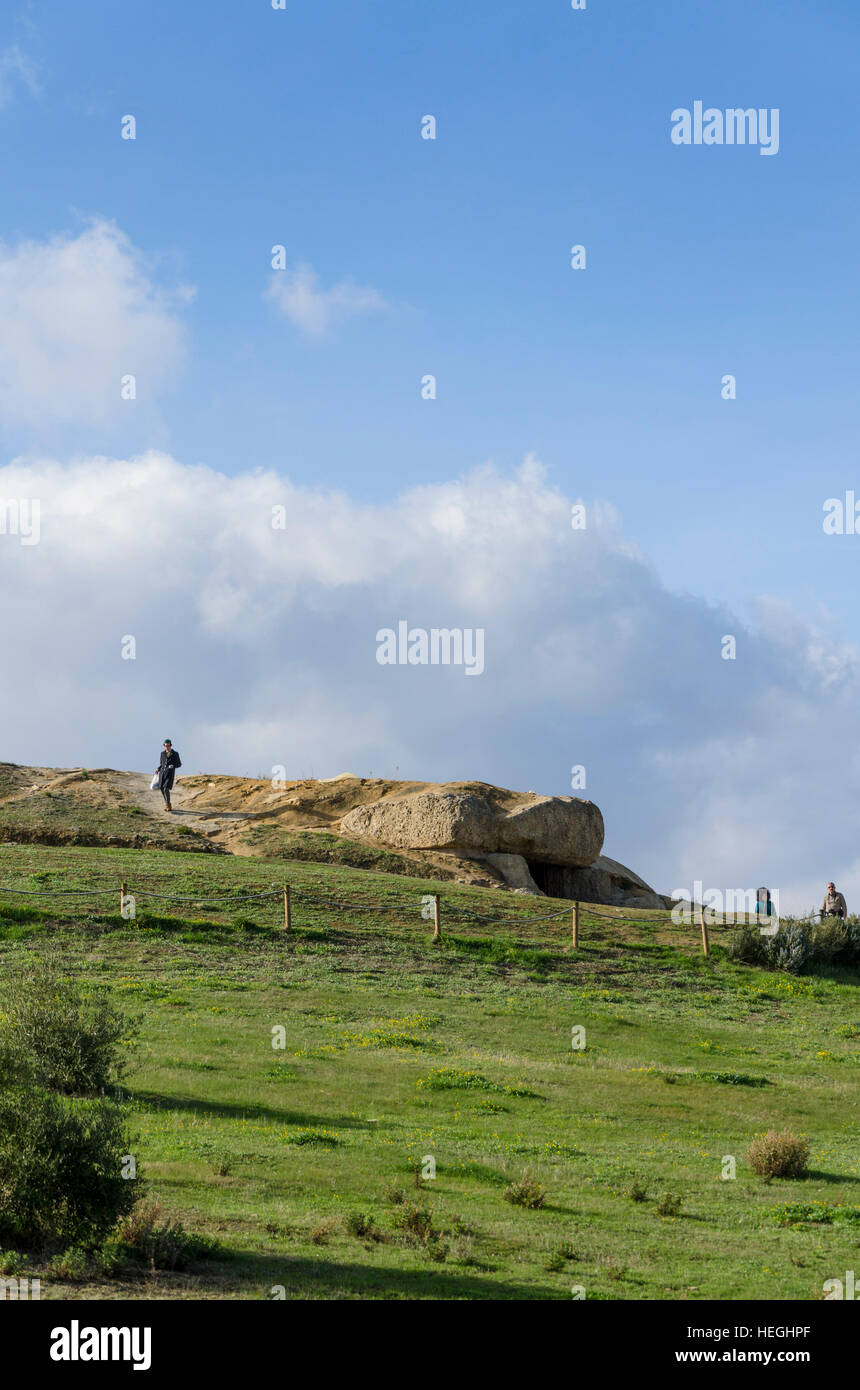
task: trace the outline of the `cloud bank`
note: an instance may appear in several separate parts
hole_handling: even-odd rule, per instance
[[[283,763],[291,776],[359,773],[445,780],[472,777],[541,792],[568,793],[572,765],[586,766],[586,794],[600,804],[607,822],[607,852],[628,862],[665,892],[702,880],[707,887],[745,888],[768,882],[786,902],[806,908],[830,876],[856,901],[860,880],[858,810],[846,792],[854,774],[860,655],[778,604],[762,601],[749,631],[726,611],[664,588],[646,557],[626,539],[610,506],[589,505],[586,530],[571,528],[571,504],[531,458],[511,477],[486,466],[461,479],[412,489],[387,505],[367,506],[337,492],[299,488],[271,471],[227,477],[152,452],[128,461],[16,462],[0,470],[0,499],[40,499],[41,542],[25,547],[14,534],[0,534],[0,573],[6,618],[7,658],[0,694],[4,760],[47,764],[149,768],[164,736],[174,738],[189,769],[266,775]],[[460,666],[379,665],[376,633],[401,621],[413,627],[484,629],[485,671],[469,680]],[[725,634],[736,637],[737,659],[721,659]],[[122,660],[122,641],[135,637],[136,660]]]

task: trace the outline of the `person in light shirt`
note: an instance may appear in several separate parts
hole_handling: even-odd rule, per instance
[[[847,908],[845,899],[841,892],[837,891],[834,883],[829,881],[820,911],[822,916],[834,916],[844,919],[847,915]]]

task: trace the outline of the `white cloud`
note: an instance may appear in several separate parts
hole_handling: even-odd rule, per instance
[[[387,307],[386,302],[374,288],[358,286],[350,280],[343,280],[324,290],[320,285],[318,275],[310,265],[302,264],[293,270],[275,271],[266,292],[266,298],[297,327],[309,337],[323,339],[347,319],[377,312]]]
[[[342,771],[444,780],[471,777],[550,792],[569,792],[571,765],[586,765],[589,794],[605,811],[608,850],[667,892],[700,879],[710,888],[779,888],[783,904],[805,907],[832,876],[860,906],[860,809],[851,791],[857,775],[856,711],[860,700],[860,657],[822,623],[813,626],[774,601],[760,603],[750,630],[725,610],[666,590],[646,558],[625,537],[611,507],[590,506],[586,531],[570,529],[570,499],[550,485],[534,459],[510,477],[486,466],[459,480],[414,488],[386,505],[365,505],[341,493],[299,488],[271,471],[224,476],[152,452],[138,459],[14,463],[0,470],[0,497],[41,499],[41,544],[23,548],[13,535],[0,535],[0,570],[9,657],[0,691],[4,760],[148,768],[166,731],[174,737],[189,768],[257,774],[283,762],[291,774],[333,775]],[[456,668],[377,665],[375,634],[403,619],[420,627],[484,627],[487,670],[472,680]],[[121,638],[137,637],[137,661],[121,661]],[[736,635],[737,660],[721,660],[721,638]],[[272,507],[286,507],[286,530],[271,529]]]
[[[76,235],[60,235],[46,242],[24,241],[13,248],[0,244],[0,408],[5,423],[41,429],[48,424],[90,424],[102,426],[128,419],[128,409],[150,409],[157,392],[177,374],[184,358],[184,333],[177,311],[188,299],[187,289],[170,295],[152,283],[142,255],[113,223],[97,219]],[[121,398],[121,378],[131,373],[137,380],[137,400],[133,404]]]
[[[8,104],[20,88],[24,87],[33,97],[39,94],[39,88],[35,66],[22,51],[18,44],[13,44],[0,54],[0,108]]]

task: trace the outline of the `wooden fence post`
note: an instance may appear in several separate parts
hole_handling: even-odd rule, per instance
[[[432,940],[436,941],[440,940],[441,934],[441,929],[440,898],[438,894],[433,894],[434,912],[434,931]]]
[[[285,931],[291,931],[291,899],[290,884],[284,885],[284,927]]]
[[[121,885],[120,916],[124,916],[125,902],[127,891],[127,886],[124,881]]]
[[[578,925],[579,903],[575,902],[572,909],[572,948],[575,949],[578,947]]]
[[[700,921],[703,951],[705,956],[709,956],[709,943],[707,926],[706,922],[704,905],[700,904]]]

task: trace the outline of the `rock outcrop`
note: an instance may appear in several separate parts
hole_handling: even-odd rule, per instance
[[[598,807],[588,800],[511,792],[481,784],[463,784],[386,796],[348,812],[341,820],[342,833],[365,836],[394,848],[451,850],[460,853],[505,854],[562,866],[587,867],[601,852],[604,834],[603,819]]]
[[[374,800],[368,800],[341,816],[340,833],[394,849],[453,854],[485,867],[503,884],[514,891],[620,906],[659,909],[670,903],[629,868],[601,854],[605,829],[601,812],[591,801],[571,797],[518,793],[480,783],[455,784],[396,784]]]
[[[671,904],[630,869],[602,855],[604,824],[599,807],[584,799],[513,791],[473,780],[446,784],[343,775],[322,779],[276,780],[180,774],[174,789],[174,815],[162,815],[159,796],[150,790],[150,776],[105,769],[49,769],[0,763],[0,839],[25,843],[69,843],[198,850],[273,858],[314,860],[407,875],[627,907],[660,908]]]
[[[484,861],[490,868],[499,873],[507,886],[517,892],[542,895],[542,891],[533,880],[526,859],[519,855],[504,853],[493,853],[485,856]]]
[[[585,868],[532,863],[529,867],[531,875],[541,891],[550,896],[568,898],[581,901],[634,908],[659,909],[672,905],[672,899],[658,893],[631,869],[601,854],[593,863]]]

